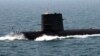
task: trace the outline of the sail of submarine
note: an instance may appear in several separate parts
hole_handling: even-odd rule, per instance
[[[38,31],[34,32],[36,31],[26,32],[20,32],[23,33],[26,38],[30,40],[33,40],[40,36],[44,35],[42,34],[51,35],[63,36],[74,35],[78,35],[91,34],[100,34],[100,29],[72,29],[64,30],[63,23],[63,18],[61,13],[45,13],[47,14],[42,14],[41,18],[42,17],[41,23],[43,24],[41,24],[42,30],[43,31]]]

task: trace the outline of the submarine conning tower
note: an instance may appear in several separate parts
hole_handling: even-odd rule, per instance
[[[60,13],[49,13],[47,14],[42,14],[42,21],[41,19],[42,23],[42,31],[45,32],[55,32],[64,31],[63,25],[63,21],[62,14]]]

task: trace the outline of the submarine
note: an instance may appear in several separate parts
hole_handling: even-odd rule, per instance
[[[100,34],[100,29],[70,29],[64,30],[63,21],[63,17],[61,13],[45,13],[47,14],[42,14],[41,17],[41,26],[42,30],[40,31],[33,31],[29,32],[31,31],[27,32],[22,32],[20,33],[24,34],[25,38],[30,39],[28,40],[33,40],[40,36],[44,35],[43,34],[47,35],[56,36],[62,36],[75,35],[81,35],[90,34],[88,35],[95,34]]]

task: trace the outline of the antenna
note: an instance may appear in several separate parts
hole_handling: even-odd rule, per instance
[[[46,10],[44,14],[49,14],[49,9],[47,7]]]

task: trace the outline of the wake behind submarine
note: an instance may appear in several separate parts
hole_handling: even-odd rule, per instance
[[[50,13],[46,14],[42,14],[41,18],[42,17],[41,23],[42,31],[38,31],[26,32],[20,32],[23,33],[26,38],[30,40],[33,40],[40,36],[44,35],[42,34],[54,36],[56,35],[57,36],[62,36],[75,35],[80,35],[91,34],[89,35],[94,34],[100,34],[100,29],[72,29],[64,30],[63,23],[63,18],[61,13]]]

